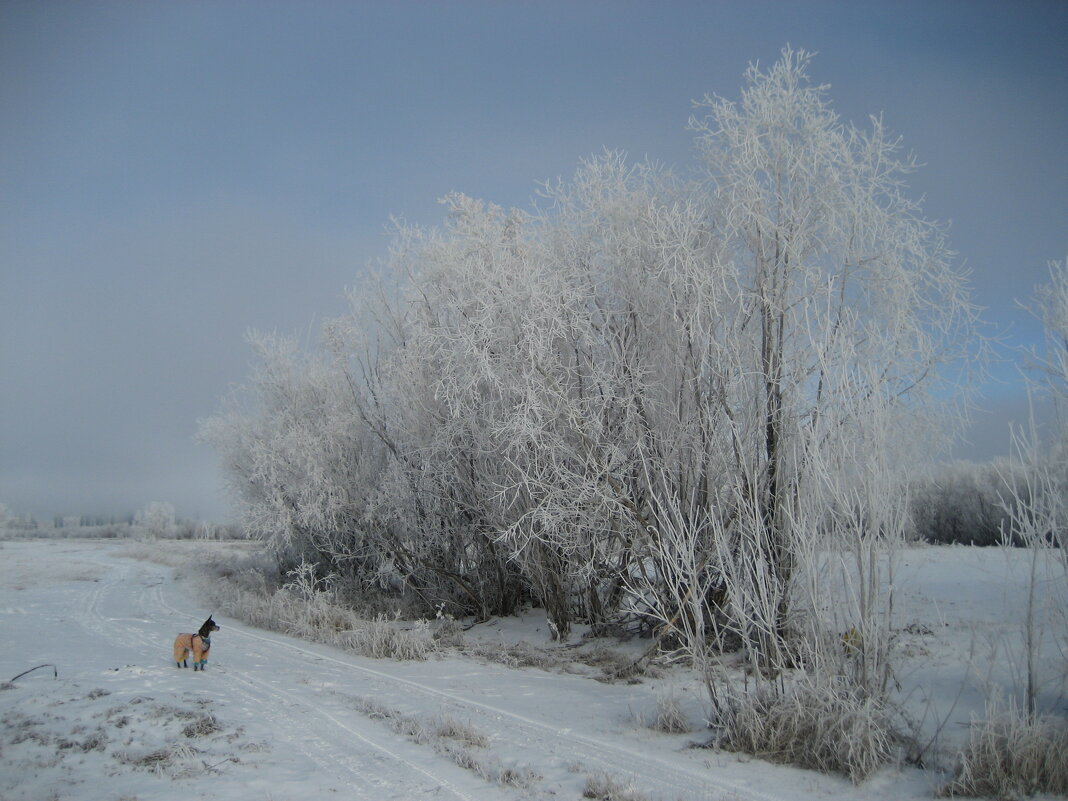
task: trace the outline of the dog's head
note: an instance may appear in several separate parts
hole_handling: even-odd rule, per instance
[[[214,621],[210,615],[209,617],[200,628],[199,632],[200,636],[205,636],[210,635],[211,632],[219,631],[220,627]]]

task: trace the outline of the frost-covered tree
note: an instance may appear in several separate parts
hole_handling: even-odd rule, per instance
[[[502,463],[492,432],[509,398],[497,372],[510,357],[511,325],[523,312],[521,299],[508,294],[516,275],[522,275],[517,254],[523,249],[520,219],[457,194],[446,199],[449,220],[440,232],[402,227],[397,234],[387,268],[404,283],[396,298],[374,309],[378,346],[359,348],[360,358],[342,361],[353,385],[355,405],[387,449],[387,469],[371,510],[381,526],[393,531],[394,552],[408,583],[462,613],[482,616],[511,612],[526,596],[515,566],[498,537],[505,523],[496,500]],[[359,301],[354,320],[334,324],[348,339],[339,351],[353,353],[352,341],[367,342],[365,302]]]
[[[1050,282],[1036,288],[1032,304],[1023,306],[1043,325],[1044,347],[1031,349],[1028,354],[1033,369],[1027,377],[1031,403],[1044,400],[1053,405],[1052,419],[1044,428],[1040,426],[1033,410],[1028,427],[1013,431],[1013,457],[1009,469],[1016,469],[1011,480],[1006,480],[1006,510],[1012,520],[1008,529],[1014,541],[1035,545],[1057,545],[1068,569],[1065,544],[1068,537],[1068,261],[1050,263]]]
[[[1036,289],[1034,300],[1029,310],[1042,323],[1045,336],[1044,348],[1041,353],[1032,353],[1039,374],[1034,382],[1041,391],[1047,394],[1054,404],[1057,424],[1056,439],[1068,446],[1068,258],[1063,262],[1053,262],[1049,264],[1050,281]]]
[[[1053,628],[1049,628],[1050,610],[1040,609],[1038,587],[1045,583],[1054,560],[1047,558],[1052,553],[1059,557],[1061,580],[1068,579],[1068,262],[1050,263],[1050,282],[1036,288],[1032,304],[1024,307],[1044,326],[1044,347],[1029,351],[1032,371],[1028,378],[1029,400],[1032,404],[1029,425],[1012,431],[1011,479],[1006,478],[1004,508],[1008,518],[1004,533],[1006,539],[1031,550],[1029,594],[1024,630],[1026,664],[1022,672],[1027,676],[1024,695],[1028,719],[1033,722],[1038,712],[1037,698],[1039,689],[1038,658],[1044,643],[1052,639],[1064,654],[1063,609],[1055,608]],[[1053,405],[1053,419],[1044,430],[1037,422],[1033,404],[1038,400],[1046,400]]]
[[[366,507],[377,486],[385,462],[376,438],[354,409],[351,386],[327,354],[304,352],[292,338],[252,333],[249,338],[260,360],[247,385],[228,397],[221,412],[201,425],[201,437],[219,450],[232,493],[239,503],[244,528],[270,545],[283,569],[302,563],[323,565],[325,572],[336,572],[365,590],[390,579],[389,555],[373,526],[366,525]]]
[[[723,406],[735,447],[732,490],[736,512],[746,522],[738,534],[758,556],[752,585],[779,641],[786,637],[798,561],[826,529],[827,514],[849,522],[849,539],[899,535],[902,518],[871,514],[863,484],[877,472],[880,491],[894,495],[905,477],[904,468],[960,426],[959,394],[952,391],[975,348],[975,310],[969,300],[965,275],[954,267],[940,228],[923,218],[920,206],[906,195],[905,179],[914,165],[876,118],[865,131],[841,122],[830,107],[826,87],[808,82],[809,54],[787,48],[770,69],[750,68],[740,103],[709,96],[700,106],[707,114],[693,118],[716,233],[723,237],[730,268],[723,284],[732,321],[723,335],[733,362],[723,388]]]
[[[137,515],[137,523],[155,536],[163,536],[174,528],[176,521],[176,511],[173,505],[166,502],[154,501],[148,503]]]
[[[554,618],[558,631],[566,628],[564,602],[586,621],[600,622],[618,609],[627,576],[653,554],[642,546],[652,522],[646,458],[669,466],[674,480],[707,487],[708,447],[698,442],[707,432],[694,403],[693,379],[705,358],[686,329],[715,278],[713,248],[702,209],[676,181],[650,167],[629,168],[616,153],[584,163],[572,180],[545,189],[552,208],[537,219],[542,246],[530,308],[525,318],[515,379],[521,398],[499,433],[512,469],[506,495],[519,513],[507,531],[507,541],[541,584],[550,583],[560,595]]]

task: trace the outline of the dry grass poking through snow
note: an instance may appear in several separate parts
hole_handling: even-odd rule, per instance
[[[427,621],[417,621],[404,627],[399,626],[397,621],[392,621],[384,615],[380,615],[370,621],[364,622],[341,638],[351,650],[373,658],[403,660],[424,660],[438,648]]]
[[[435,721],[434,732],[437,737],[454,740],[468,747],[481,748],[488,748],[489,742],[487,738],[467,724],[459,722],[448,716],[443,714]]]
[[[116,754],[116,759],[120,762],[135,768],[147,770],[157,775],[165,775],[175,778],[185,778],[204,773],[204,768],[196,759],[199,753],[197,749],[187,743],[175,742],[165,747],[146,752],[136,752],[124,751]]]
[[[626,786],[617,782],[608,775],[598,774],[599,775],[588,776],[583,791],[583,798],[598,801],[646,801],[646,796],[631,786]]]
[[[749,753],[759,757],[800,767],[848,776],[856,784],[894,758],[898,742],[891,710],[877,700],[864,696],[848,685],[805,678],[792,688],[781,691],[756,691],[736,698],[731,715],[717,744],[727,750]]]
[[[382,721],[393,731],[421,745],[428,745],[458,766],[475,774],[486,782],[519,788],[530,788],[540,777],[528,768],[503,765],[491,755],[482,752],[490,746],[489,739],[470,725],[458,721],[444,713],[428,718],[423,718],[403,715],[397,710],[388,708],[374,699],[360,697],[353,700],[357,710],[371,719]]]
[[[605,646],[564,651],[536,646],[527,642],[505,643],[465,642],[463,626],[453,619],[406,621],[380,613],[370,618],[340,601],[325,579],[299,569],[290,574],[290,581],[279,575],[269,555],[247,542],[161,541],[128,543],[125,556],[156,562],[190,575],[197,582],[200,595],[209,600],[217,611],[256,627],[306,639],[375,658],[419,662],[450,648],[474,657],[516,668],[532,667],[552,672],[579,673],[578,663],[601,670],[600,681],[637,683],[643,677],[657,677],[659,669],[648,660],[636,661]]]
[[[648,729],[670,735],[686,734],[694,731],[694,725],[688,717],[685,710],[683,702],[674,690],[668,689],[657,693],[655,710],[630,710],[622,717],[622,721],[626,724]]]
[[[525,641],[513,642],[476,642],[469,645],[462,644],[460,650],[467,655],[490,662],[518,669],[531,667],[551,672],[580,673],[579,664],[600,670],[601,674],[593,678],[606,683],[622,682],[631,684],[639,683],[642,678],[660,676],[660,669],[650,660],[636,661],[633,656],[619,653],[605,646],[596,646],[589,650],[577,649],[542,648]]]
[[[268,576],[270,569],[262,554],[237,550],[234,545],[219,553],[214,542],[208,555],[197,543],[132,543],[126,555],[193,572],[203,597],[211,601],[217,611],[261,629],[274,631],[381,659],[424,660],[442,647],[427,621],[403,622],[380,615],[368,620],[338,600],[324,583],[314,581],[294,582],[280,586]]]
[[[74,786],[97,776],[112,777],[113,797],[122,797],[122,789],[138,784],[137,774],[145,773],[170,780],[185,780],[219,774],[224,766],[244,764],[238,753],[252,750],[257,746],[247,742],[242,729],[227,726],[206,709],[211,703],[205,698],[183,695],[180,704],[160,701],[148,695],[117,695],[101,687],[87,691],[70,680],[17,684],[4,693],[4,725],[0,730],[0,798],[31,798],[24,785],[30,775],[41,786]],[[117,671],[110,679],[121,689],[136,674]]]
[[[940,789],[940,796],[992,797],[999,799],[1014,799],[1041,793],[1068,795],[1068,729],[1064,721],[1045,717],[1030,722],[1019,710],[996,711],[985,720],[973,724],[970,729],[970,739],[960,755],[955,778]]]
[[[656,718],[651,728],[666,734],[682,734],[692,732],[692,727],[684,711],[680,700],[677,695],[670,692],[659,694],[657,698]]]

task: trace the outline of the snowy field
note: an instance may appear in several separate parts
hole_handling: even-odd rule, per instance
[[[932,798],[945,773],[887,767],[858,788],[842,779],[694,746],[708,741],[703,692],[687,671],[674,668],[635,684],[608,684],[578,672],[510,668],[459,654],[417,662],[375,660],[242,625],[219,614],[207,672],[177,670],[169,653],[176,633],[193,631],[210,612],[174,569],[123,556],[129,545],[114,542],[29,540],[0,543],[0,682],[41,664],[55,665],[27,674],[0,689],[0,800],[5,801],[224,799],[283,801],[319,799],[582,799],[584,791],[611,783],[628,791],[611,798],[656,801]],[[1021,623],[1027,600],[1027,554],[999,549],[915,548],[902,555],[895,614],[901,694],[929,737],[939,732],[930,759],[949,767],[970,718],[981,713],[983,692],[1022,679]],[[1063,711],[1066,582],[1051,570],[1038,585],[1046,643],[1041,705]],[[534,615],[482,626],[467,636],[505,645],[521,639],[549,648],[543,619]],[[688,734],[663,734],[650,727],[659,700],[669,696],[680,702],[693,727]]]

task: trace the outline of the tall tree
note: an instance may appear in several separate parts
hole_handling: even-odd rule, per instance
[[[767,574],[759,578],[779,641],[786,635],[797,560],[824,522],[825,506],[843,495],[840,484],[868,471],[899,469],[906,454],[946,440],[940,435],[960,424],[959,393],[950,391],[974,353],[976,311],[968,299],[966,277],[954,267],[941,230],[923,217],[919,205],[906,195],[905,178],[915,166],[875,117],[866,131],[841,123],[830,107],[826,88],[808,80],[809,54],[787,48],[771,68],[750,67],[739,103],[708,96],[700,105],[706,114],[692,118],[716,231],[723,237],[732,268],[727,286],[731,304],[738,309],[729,333],[735,360],[728,403],[736,448],[737,499]]]

